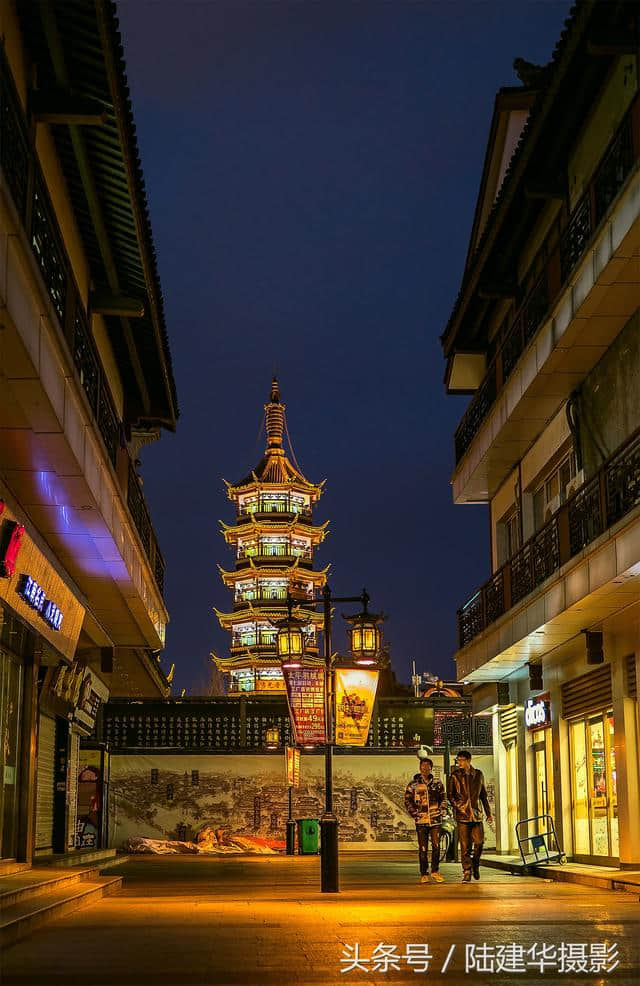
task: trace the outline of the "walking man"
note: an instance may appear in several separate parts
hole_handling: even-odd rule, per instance
[[[482,771],[471,766],[471,753],[467,750],[460,750],[457,755],[455,765],[448,780],[448,799],[454,810],[457,825],[463,871],[463,883],[471,883],[471,874],[476,880],[480,879],[479,865],[484,841],[484,830],[480,805],[484,810],[488,824],[492,824],[493,820],[486,790]]]
[[[446,797],[443,784],[433,776],[433,763],[431,759],[419,754],[420,770],[407,785],[404,798],[405,808],[415,821],[418,841],[420,874],[420,883],[429,883],[428,849],[431,841],[431,875],[434,882],[441,883],[445,881],[439,871],[440,851],[440,825],[442,818],[442,806]]]

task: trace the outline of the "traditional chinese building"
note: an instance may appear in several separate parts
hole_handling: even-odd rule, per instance
[[[308,621],[306,632],[307,661],[318,659],[317,633],[322,624],[322,614],[316,611],[314,599],[325,583],[328,569],[318,571],[313,568],[314,549],[325,539],[328,522],[316,526],[313,521],[313,509],[322,494],[323,483],[315,484],[307,480],[285,452],[284,437],[286,428],[285,405],[281,402],[278,382],[274,377],[269,402],[265,405],[266,451],[255,469],[237,483],[226,484],[228,497],[235,504],[236,520],[232,525],[221,522],[223,537],[235,554],[235,567],[229,570],[219,568],[223,582],[233,592],[230,612],[215,611],[222,627],[231,633],[230,655],[224,658],[212,655],[216,668],[230,676],[229,693],[273,691],[284,691],[284,683],[275,645],[278,622],[287,616],[287,599],[289,595],[297,602],[293,614]]]

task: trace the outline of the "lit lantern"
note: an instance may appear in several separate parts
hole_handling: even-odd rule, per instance
[[[345,617],[350,626],[349,632],[350,640],[350,652],[357,666],[368,667],[377,665],[381,647],[382,633],[380,626],[384,619],[382,615],[369,613],[367,607],[368,596],[364,593],[364,607],[362,612],[353,616]]]
[[[276,650],[281,663],[281,667],[285,670],[297,669],[303,667],[304,647],[305,642],[304,629],[307,624],[303,621],[291,615],[291,605],[288,605],[289,613],[287,618],[275,624],[278,628],[276,639]]]
[[[280,743],[280,733],[278,727],[269,727],[266,731],[265,741],[266,749],[271,750],[279,749]]]

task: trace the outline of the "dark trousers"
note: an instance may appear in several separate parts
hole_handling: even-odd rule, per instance
[[[483,846],[484,838],[484,830],[482,822],[458,822],[458,833],[460,848],[462,866],[464,874],[471,874],[472,868],[472,860],[479,864]]]
[[[424,876],[429,872],[428,859],[428,848],[430,839],[432,848],[431,855],[431,873],[438,872],[439,868],[440,854],[440,825],[431,826],[424,824],[417,824],[416,828],[418,840],[420,873]]]

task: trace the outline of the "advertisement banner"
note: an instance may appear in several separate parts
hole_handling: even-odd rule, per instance
[[[287,779],[289,787],[298,787],[300,778],[300,750],[296,748],[287,746],[285,751],[287,775]]]
[[[295,743],[304,746],[325,744],[324,668],[303,668],[283,671]]]
[[[335,673],[335,712],[336,724],[335,737],[336,745],[366,746],[376,693],[379,674],[377,670],[344,669],[338,668]]]

